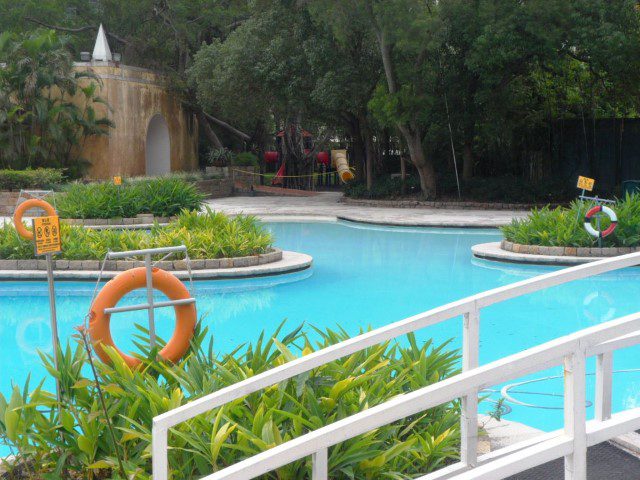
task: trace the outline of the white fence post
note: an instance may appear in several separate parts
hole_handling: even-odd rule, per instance
[[[606,352],[596,356],[596,382],[595,405],[595,418],[599,421],[604,421],[611,418],[612,408],[612,386],[613,364],[613,352]]]
[[[565,457],[565,480],[586,480],[586,461],[587,453],[586,430],[586,366],[585,351],[577,347],[574,352],[564,358],[564,430],[566,435],[572,439],[572,452]]]
[[[471,468],[477,466],[478,417],[478,392],[475,388],[462,398],[461,427],[461,448],[460,457],[462,463]],[[463,351],[462,370],[467,371],[471,370],[479,366],[479,324],[480,320],[479,311],[475,303],[473,309],[464,314],[463,325]]]
[[[147,302],[149,305],[148,314],[150,341],[150,348],[152,349],[156,347],[156,337],[154,305],[154,297],[152,262],[151,253],[144,254],[146,273],[146,278]]]
[[[154,424],[152,428],[152,480],[168,480],[168,430],[165,428],[159,428]]]
[[[328,448],[323,448],[315,452],[312,456],[312,480],[328,480]]]

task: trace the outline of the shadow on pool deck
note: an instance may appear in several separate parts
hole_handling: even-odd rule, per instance
[[[587,480],[640,480],[640,459],[608,443],[608,441],[588,448]],[[564,480],[564,462],[562,458],[507,478],[507,480]]]

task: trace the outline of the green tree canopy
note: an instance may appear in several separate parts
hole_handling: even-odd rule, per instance
[[[97,80],[90,73],[74,70],[70,54],[66,47],[66,37],[59,37],[53,30],[27,34],[0,33],[0,59],[3,63],[0,73],[0,166],[15,168],[49,166],[66,168],[71,176],[79,175],[87,162],[78,156],[79,146],[89,136],[106,134],[111,124],[109,120],[96,113],[95,105],[105,103],[97,94]]]

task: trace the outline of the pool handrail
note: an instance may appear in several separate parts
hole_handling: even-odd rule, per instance
[[[640,264],[640,251],[559,270],[486,291],[430,310],[362,334],[292,361],[190,402],[177,408],[154,417],[152,429],[152,464],[154,480],[168,480],[167,442],[169,429],[198,415],[348,355],[378,344],[461,315],[463,319],[462,375],[469,375],[479,367],[479,332],[480,310],[485,307],[524,295],[573,281]],[[478,425],[478,386],[471,386],[462,397],[461,433],[461,463],[466,470],[478,465],[477,447]],[[638,339],[632,334],[617,340],[613,339],[631,332],[618,330],[616,335],[606,339],[611,350],[598,354],[598,386],[596,399],[599,411],[596,416],[602,420],[611,419],[611,379],[612,373],[611,356],[617,341],[633,342]],[[314,479],[325,479],[327,466],[326,448],[314,455]],[[235,478],[231,476],[208,476],[207,478]],[[405,395],[412,395],[423,390],[419,390]],[[640,324],[634,328],[640,331]]]

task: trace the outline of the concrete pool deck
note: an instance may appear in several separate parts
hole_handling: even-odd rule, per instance
[[[465,228],[497,228],[510,223],[513,218],[525,218],[527,211],[439,208],[420,207],[410,208],[374,207],[342,203],[343,194],[339,192],[319,192],[309,197],[261,196],[233,196],[206,200],[205,205],[217,211],[232,215],[244,214],[253,215],[268,221],[320,221],[331,222],[342,220],[384,225]],[[0,223],[11,222],[13,218],[5,216],[0,218]]]
[[[524,218],[527,212],[507,210],[480,210],[441,208],[405,208],[373,207],[341,203],[342,192],[320,192],[312,197],[241,196],[229,197],[207,200],[205,205],[217,211],[233,215],[241,214],[254,215],[264,220],[275,221],[302,221],[306,220],[323,221],[347,220],[368,223],[401,226],[495,228],[508,224],[515,218]]]

